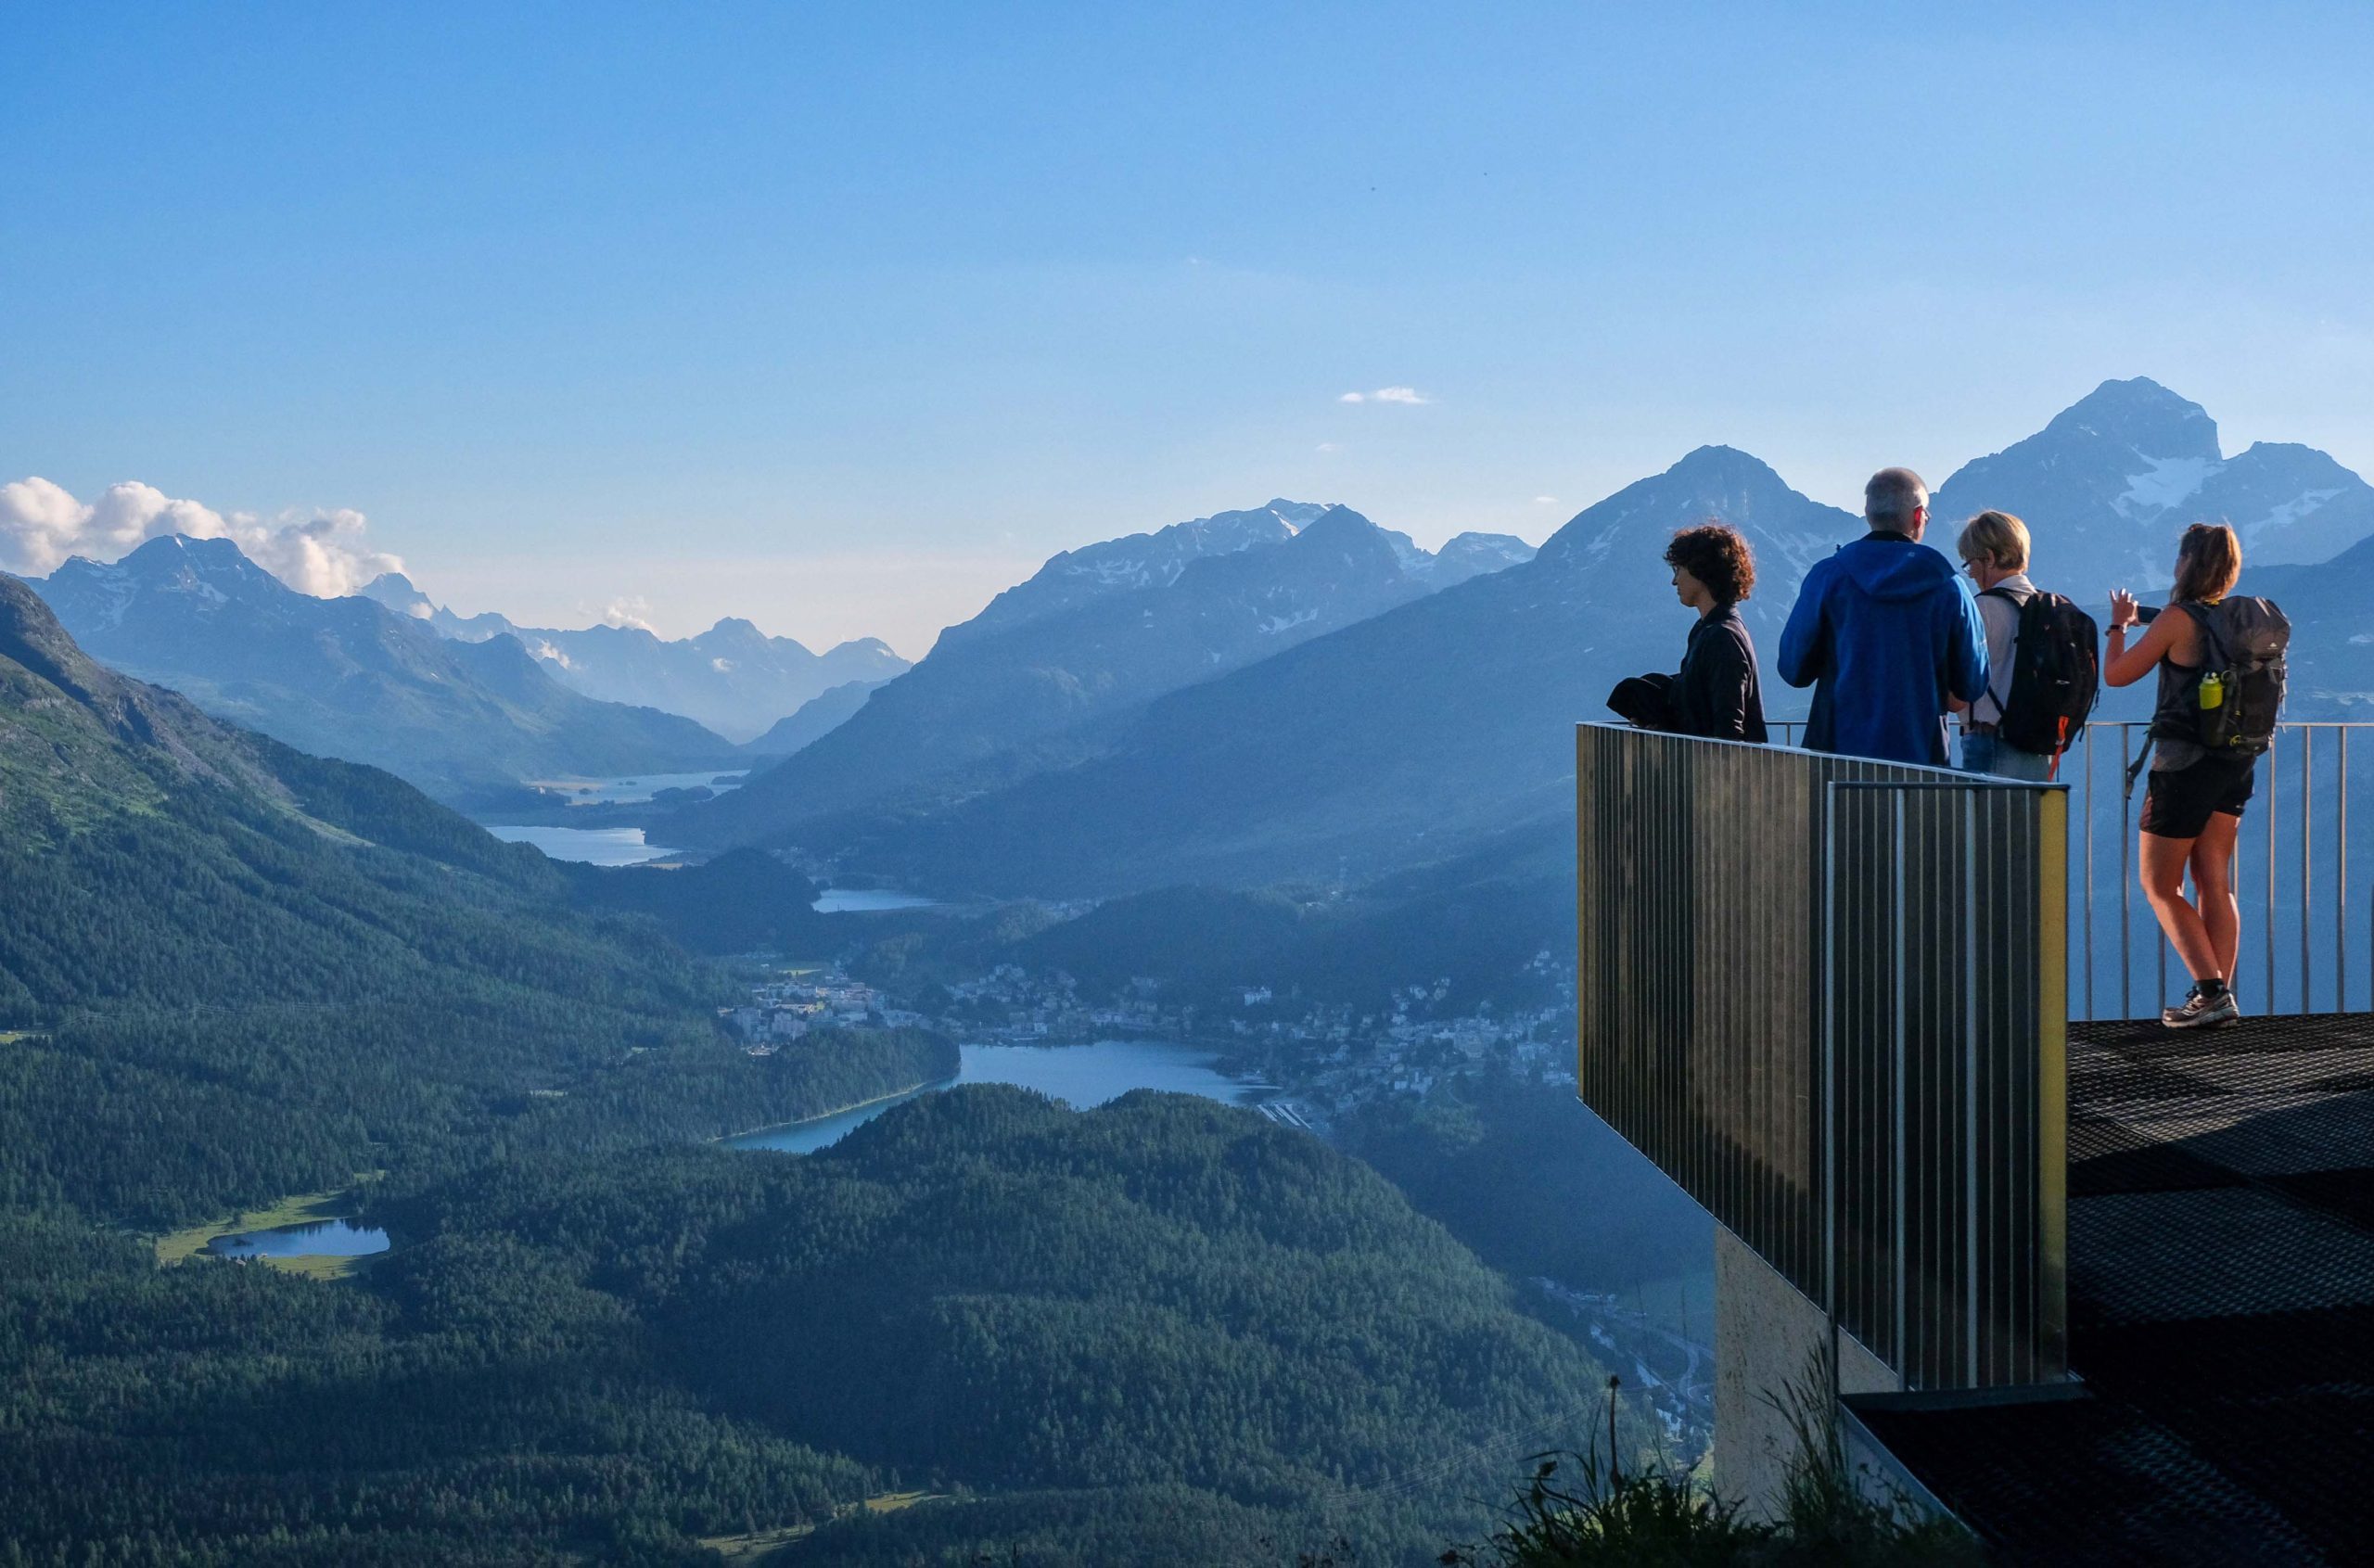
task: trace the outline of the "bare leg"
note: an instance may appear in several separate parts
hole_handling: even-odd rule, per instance
[[[2240,818],[2220,812],[2212,814],[2201,836],[2195,842],[2189,860],[2200,911],[2218,976],[2231,983],[2235,976],[2240,926],[2238,903],[2231,883],[2231,871]]]
[[[2227,978],[2219,969],[2216,952],[2201,913],[2183,897],[2183,878],[2197,840],[2170,838],[2144,832],[2139,836],[2140,882],[2163,929],[2193,979]]]

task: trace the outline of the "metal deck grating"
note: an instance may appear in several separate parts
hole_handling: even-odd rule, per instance
[[[2015,1562],[2304,1563],[2362,1562],[2374,1547],[2374,1510],[2363,1476],[2374,1454],[2374,1014],[2253,1019],[2225,1030],[2183,1034],[2139,1023],[2073,1025],[2070,1048],[2070,1359],[2089,1397],[1986,1409],[1863,1411],[1864,1421],[1918,1476]]]

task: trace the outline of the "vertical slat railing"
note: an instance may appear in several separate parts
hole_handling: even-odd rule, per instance
[[[2361,870],[2374,861],[2353,852],[2351,825],[2374,820],[2353,809],[2352,745],[2355,732],[2370,725],[2344,720],[2291,720],[2279,725],[2275,742],[2256,764],[2253,796],[2236,848],[2232,881],[2240,905],[2241,950],[2233,977],[2247,1013],[2358,1012],[2374,1006],[2374,946],[2361,982],[2353,972],[2350,911],[2362,899],[2374,908],[2374,886]],[[2072,965],[2080,981],[2075,1018],[2109,1019],[2152,1016],[2186,982],[2140,889],[2135,855],[2143,778],[2127,790],[2128,767],[2142,754],[2146,724],[2102,720],[2088,727],[2062,773],[2073,780],[2072,810],[2079,819],[2070,887]],[[2329,940],[2333,959],[2329,971],[2316,957]],[[2115,1004],[2102,973],[2115,974]]]
[[[1587,1103],[1913,1387],[1970,1389],[2060,1378],[2058,1260],[2041,1254],[2060,1234],[2057,1132],[2044,1124],[2065,1108],[2065,1063],[2052,1045],[2066,1026],[2066,787],[2010,784],[1930,770],[1585,724],[1577,735],[1580,1094]]]

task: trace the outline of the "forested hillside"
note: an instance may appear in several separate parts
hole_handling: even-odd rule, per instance
[[[1581,1441],[1598,1411],[1602,1373],[1576,1346],[1514,1310],[1508,1286],[1362,1166],[1243,1110],[1148,1092],[1080,1115],[1016,1090],[976,1087],[910,1103],[818,1156],[754,1155],[700,1147],[512,1159],[373,1211],[402,1242],[374,1271],[340,1285],[214,1263],[158,1271],[145,1250],[53,1217],[0,1216],[0,1480],[16,1561],[360,1562],[702,1562],[702,1538],[822,1524],[785,1562],[962,1562],[1026,1546],[1037,1564],[1106,1564],[1122,1542],[1143,1562],[1283,1562],[1341,1539],[1366,1563],[1420,1563],[1480,1529],[1491,1498],[1538,1447]],[[842,1516],[849,1505],[896,1487],[933,1496],[895,1521]]]
[[[21,584],[0,580],[0,1473],[7,1562],[474,1563],[714,1561],[701,1542],[790,1529],[793,1560],[1029,1549],[1036,1562],[1100,1564],[1124,1538],[1188,1564],[1355,1542],[1364,1562],[1419,1563],[1481,1525],[1480,1506],[1536,1447],[1577,1438],[1597,1405],[1600,1372],[1578,1349],[1517,1311],[1508,1285],[1363,1166],[1246,1111],[1143,1092],[1086,1115],[1015,1090],[967,1088],[900,1107],[820,1156],[752,1155],[701,1144],[703,1136],[810,1114],[953,1070],[953,1046],[922,1031],[816,1031],[753,1059],[709,1015],[731,988],[662,936],[660,923],[722,944],[809,921],[806,882],[753,855],[683,878],[566,875],[372,771],[302,757],[92,664]],[[138,1231],[356,1181],[354,1199],[397,1244],[360,1277],[336,1283],[205,1259],[162,1268]],[[852,1507],[899,1486],[934,1498],[878,1525]]]
[[[604,1145],[720,1133],[814,1114],[948,1073],[953,1048],[928,1036],[819,1037],[768,1059],[752,1059],[716,1029],[711,1011],[734,992],[639,917],[574,913],[568,881],[533,850],[504,845],[385,773],[311,758],[213,722],[180,697],[117,677],[85,658],[23,584],[0,576],[0,1203],[70,1205],[91,1215],[162,1225],[348,1182],[358,1169],[436,1174],[512,1149]]]
[[[1185,1097],[1142,1092],[1083,1115],[1018,1090],[980,1085],[912,1102],[815,1157],[737,1158],[691,1151],[621,1165],[531,1166],[406,1205],[390,1215],[410,1231],[464,1233],[567,1258],[572,1271],[646,1312],[685,1383],[736,1416],[937,1489],[1187,1488],[1197,1515],[1252,1509],[1295,1525],[1277,1558],[1343,1531],[1363,1541],[1376,1562],[1423,1561],[1477,1516],[1468,1499],[1492,1495],[1526,1452],[1584,1434],[1602,1380],[1574,1345],[1513,1310],[1507,1285],[1362,1166],[1249,1113]],[[1106,1511],[974,1517],[963,1504],[900,1523],[902,1536],[994,1546],[1022,1527],[1082,1541]],[[1180,1538],[1176,1562],[1235,1562]],[[794,1560],[836,1561],[824,1536]],[[1146,1500],[1115,1494],[1108,1505],[1125,1517]]]

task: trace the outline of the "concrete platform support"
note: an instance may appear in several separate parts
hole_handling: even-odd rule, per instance
[[[1719,1496],[1739,1501],[1753,1518],[1775,1517],[1795,1452],[1795,1439],[1788,1413],[1789,1389],[1805,1383],[1829,1345],[1829,1326],[1824,1312],[1722,1225],[1715,1232],[1717,1297],[1714,1484]],[[1897,1392],[1901,1381],[1850,1335],[1841,1335],[1840,1384],[1844,1394]]]

